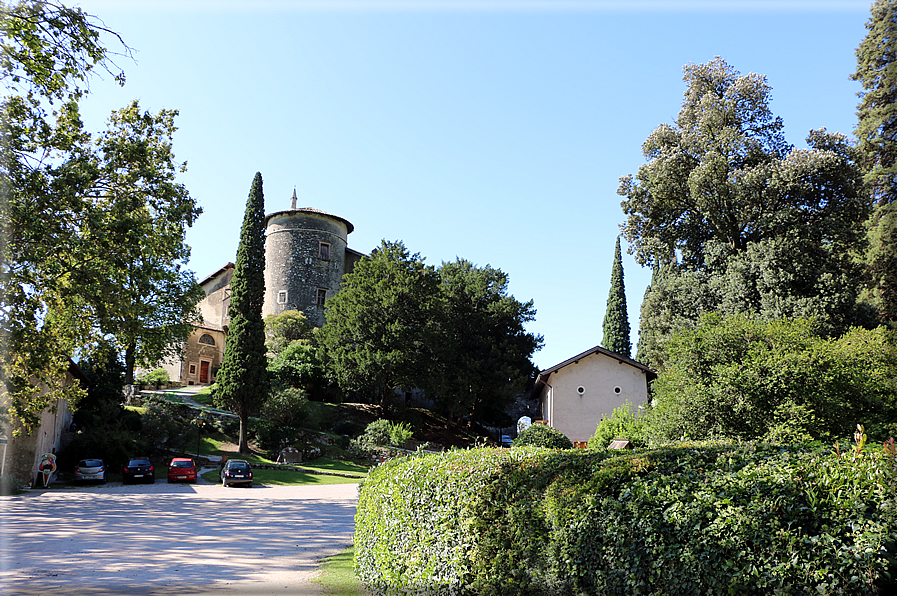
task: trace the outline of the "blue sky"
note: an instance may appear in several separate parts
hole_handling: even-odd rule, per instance
[[[137,59],[117,58],[129,81],[121,89],[108,78],[95,78],[81,112],[88,129],[100,131],[110,111],[138,98],[143,110],[178,109],[175,156],[189,165],[181,180],[205,210],[187,236],[193,252],[189,265],[201,279],[235,257],[240,225],[254,172],[262,172],[267,212],[287,209],[294,187],[300,204],[334,213],[354,223],[349,246],[367,253],[384,239],[400,241],[434,265],[460,257],[507,272],[514,297],[534,301],[538,316],[528,329],[545,337],[545,346],[533,359],[545,369],[601,342],[615,239],[624,218],[617,193],[619,177],[635,173],[644,160],[640,147],[652,130],[675,119],[683,97],[682,66],[722,57],[739,71],[765,74],[772,89],[772,111],[784,119],[787,141],[801,148],[809,130],[822,127],[852,136],[859,84],[849,80],[869,13],[869,1],[501,1],[211,1],[89,0],[76,3],[122,36]],[[651,275],[624,253],[624,267],[634,355],[640,304]]]

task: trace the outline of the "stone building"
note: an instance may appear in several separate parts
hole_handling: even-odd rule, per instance
[[[290,209],[266,215],[266,240],[265,293],[262,317],[290,310],[300,310],[312,324],[319,327],[324,324],[324,302],[339,291],[343,275],[352,271],[355,265],[364,255],[347,247],[347,237],[355,228],[347,219],[309,207],[297,208],[294,189]],[[183,360],[171,361],[163,364],[173,382],[179,381],[185,385],[202,385],[214,383],[217,370],[221,365],[229,322],[228,311],[234,264],[228,263],[199,282],[206,295],[199,305],[203,320],[187,340]]]

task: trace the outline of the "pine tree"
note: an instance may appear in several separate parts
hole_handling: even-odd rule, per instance
[[[229,310],[230,323],[222,365],[217,376],[217,388],[214,398],[217,405],[238,415],[240,422],[239,453],[248,453],[247,430],[249,413],[261,407],[268,394],[267,360],[265,342],[265,328],[262,316],[264,285],[265,254],[264,250],[265,216],[261,173],[256,173],[249,195],[244,216],[234,272],[231,282],[231,296]]]
[[[607,349],[629,357],[631,353],[630,329],[626,301],[620,241],[618,236],[616,243],[614,261],[612,269],[611,284],[607,305],[607,309],[603,324],[603,333],[602,346]]]

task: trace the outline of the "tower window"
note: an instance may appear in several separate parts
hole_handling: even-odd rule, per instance
[[[319,257],[321,260],[328,261],[331,259],[331,244],[323,242],[319,242]]]
[[[277,303],[280,304],[286,304],[287,302],[288,292],[284,290],[278,292]]]
[[[326,299],[326,290],[318,288],[316,294],[316,304],[319,306],[324,306]]]

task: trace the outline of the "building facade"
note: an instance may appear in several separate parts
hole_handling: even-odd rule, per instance
[[[539,373],[534,389],[534,395],[540,400],[543,421],[565,434],[574,443],[587,442],[594,434],[602,416],[610,416],[614,409],[628,402],[637,407],[645,404],[648,399],[648,384],[657,374],[648,367],[625,356],[597,346]]]
[[[262,317],[279,314],[287,310],[300,310],[315,327],[324,326],[324,303],[339,291],[343,275],[352,271],[355,264],[365,255],[349,248],[347,240],[354,227],[347,219],[309,207],[297,208],[294,190],[290,209],[269,214],[266,218],[265,263],[265,292]],[[222,361],[229,323],[228,311],[234,264],[228,263],[199,283],[207,295],[198,305],[204,322],[195,328],[184,346],[183,359],[169,361],[163,364],[171,380],[186,385],[213,384]]]

